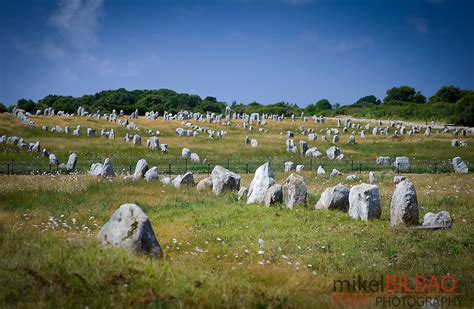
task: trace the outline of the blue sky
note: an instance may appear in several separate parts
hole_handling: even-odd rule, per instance
[[[28,1],[0,0],[0,102],[11,104],[22,98],[37,100],[49,94],[81,96],[108,89],[151,89],[168,88],[181,92],[216,97],[221,101],[247,103],[255,101],[265,104],[286,101],[304,106],[325,97],[333,103],[350,104],[365,95],[373,94],[382,99],[388,87],[404,85],[414,86],[428,97],[443,85],[455,85],[465,89],[474,89],[474,1],[426,0],[397,1],[385,0],[325,0],[298,0],[142,1],[100,0]]]

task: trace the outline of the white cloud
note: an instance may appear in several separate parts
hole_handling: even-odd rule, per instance
[[[56,60],[65,56],[65,51],[59,46],[54,43],[49,41],[44,41],[41,47],[41,54],[45,57],[50,60]]]
[[[96,44],[98,39],[97,36],[100,26],[99,19],[102,13],[103,5],[103,0],[59,0],[57,10],[50,18],[51,24],[55,26],[64,37],[67,40],[75,47],[81,49],[88,49]]]
[[[423,34],[421,35],[428,33],[429,29],[428,25],[428,21],[424,18],[420,17],[410,17],[408,20],[408,22],[418,34]]]

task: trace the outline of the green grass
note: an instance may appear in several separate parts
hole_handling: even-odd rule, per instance
[[[346,279],[359,274],[370,279],[391,274],[457,275],[462,302],[472,304],[471,285],[474,278],[472,274],[473,205],[472,176],[436,175],[430,179],[414,175],[410,177],[417,187],[421,216],[428,211],[448,210],[454,218],[454,228],[446,231],[429,231],[413,229],[391,229],[389,223],[389,202],[393,187],[391,174],[379,175],[383,209],[381,219],[368,222],[353,221],[345,214],[335,211],[314,211],[313,207],[323,189],[338,181],[322,177],[304,176],[310,190],[309,207],[288,210],[281,206],[269,209],[259,205],[246,205],[232,193],[216,198],[209,192],[203,194],[191,189],[179,190],[156,183],[99,180],[83,176],[19,176],[1,177],[0,209],[1,213],[0,269],[1,301],[2,305],[80,307],[155,305],[218,307],[223,306],[319,306],[331,306],[330,297],[334,279]],[[103,248],[94,241],[99,228],[118,206],[127,202],[138,203],[148,215],[165,254],[164,260],[154,261],[142,256],[135,256],[121,250]],[[69,228],[59,227],[52,230],[48,222],[50,216],[67,223]],[[264,256],[258,256],[258,238],[265,241]],[[277,180],[281,184],[286,175],[278,173]],[[248,185],[250,177],[245,175],[243,183]],[[89,232],[82,229],[83,224],[89,227]],[[74,226],[71,221],[73,217],[78,221]]]
[[[376,172],[382,199],[382,219],[365,222],[351,220],[347,215],[336,211],[315,211],[314,206],[323,190],[340,182],[350,186],[368,180],[367,172],[349,171],[350,160],[343,165],[325,161],[313,161],[313,171],[302,172],[308,187],[308,207],[288,210],[281,205],[271,208],[239,202],[235,193],[216,197],[210,192],[198,192],[191,188],[177,189],[154,182],[99,179],[83,175],[0,176],[0,307],[200,307],[330,307],[334,279],[350,279],[356,275],[377,279],[382,275],[444,275],[448,273],[457,277],[459,297],[465,307],[474,303],[472,293],[474,278],[472,270],[474,205],[473,174],[406,174],[416,187],[420,209],[420,221],[425,213],[448,210],[454,221],[453,229],[443,231],[430,231],[415,229],[391,229],[389,221],[389,204],[394,187],[392,171]],[[269,123],[267,135],[214,124],[201,126],[228,130],[230,134],[222,140],[209,141],[205,136],[195,138],[174,136],[174,129],[182,125],[178,122],[170,122],[138,120],[139,126],[162,131],[161,142],[170,144],[170,154],[165,155],[125,143],[120,139],[127,131],[118,127],[115,141],[45,132],[38,128],[28,128],[11,116],[0,115],[0,134],[23,136],[28,142],[38,140],[65,162],[70,151],[77,151],[82,165],[111,156],[117,170],[143,157],[152,165],[159,165],[160,174],[166,173],[168,162],[176,163],[182,147],[188,147],[213,163],[227,164],[226,156],[231,156],[230,167],[242,173],[242,185],[248,186],[254,175],[243,173],[241,162],[248,162],[251,171],[270,157],[275,166],[277,183],[283,183],[287,176],[277,165],[286,160],[308,164],[298,155],[289,155],[284,152],[285,137],[278,134],[289,129],[295,132],[300,123]],[[347,145],[348,134],[342,134],[339,146],[348,157],[366,164],[380,155],[408,155],[413,162],[437,161],[444,162],[457,155],[473,163],[474,155],[469,148],[453,148],[449,146],[450,135],[414,136],[397,143],[381,136],[358,139],[358,145]],[[136,203],[147,213],[164,252],[164,258],[158,261],[116,249],[104,248],[96,242],[98,230],[123,203]],[[112,128],[118,125],[98,120],[34,117],[38,125],[55,123],[93,127],[99,133],[101,127]],[[45,159],[2,143],[0,160],[44,164]],[[333,167],[361,176],[361,180],[355,182],[314,175],[318,163],[324,163],[327,172]],[[246,135],[258,139],[260,147],[255,149],[242,145]],[[258,239],[264,239],[264,256],[258,255]],[[318,141],[310,144],[324,150],[331,145]],[[304,123],[318,132],[324,125]],[[206,173],[194,175],[198,180],[206,177]],[[60,224],[53,228],[50,217]],[[471,146],[474,139],[464,138]],[[147,142],[142,132],[142,143]]]

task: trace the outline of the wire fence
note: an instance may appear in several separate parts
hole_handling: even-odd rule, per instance
[[[451,173],[455,171],[450,160],[411,160],[409,167],[397,166],[392,163],[378,166],[375,162],[367,160],[344,160],[344,161],[313,158],[306,158],[292,161],[296,165],[304,165],[304,171],[316,172],[320,165],[327,173],[331,173],[332,169],[336,169],[343,173],[352,173],[374,171],[401,173],[431,174],[442,173]],[[220,165],[236,173],[254,173],[257,168],[267,161],[271,163],[274,172],[284,172],[284,164],[290,160],[279,158],[272,158],[257,160],[248,160],[234,159],[230,157],[228,158],[222,158],[212,159],[207,162],[193,162],[188,159],[177,158],[165,160],[161,159],[151,160],[146,160],[149,167],[156,166],[161,174],[166,174],[175,175],[190,172],[204,174],[210,174],[216,165]],[[104,158],[89,158],[83,160],[79,159],[74,170],[70,171],[66,170],[60,164],[54,165],[48,164],[47,160],[36,159],[29,162],[24,162],[12,160],[5,162],[0,162],[0,175],[24,175],[58,173],[88,173],[92,163],[103,162]],[[119,174],[132,174],[135,169],[136,161],[133,162],[113,164],[115,172]],[[473,171],[474,167],[473,163],[465,162],[468,167],[469,171]]]

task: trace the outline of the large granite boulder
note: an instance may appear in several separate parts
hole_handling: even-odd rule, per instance
[[[237,174],[228,170],[221,166],[216,165],[213,170],[210,177],[212,180],[212,190],[215,195],[219,195],[223,192],[228,191],[238,191],[240,188],[240,183],[241,177]]]
[[[77,162],[77,158],[78,158],[76,154],[75,153],[71,153],[69,156],[66,166],[66,169],[70,171],[75,169]]]
[[[157,167],[153,167],[149,169],[148,169],[144,175],[144,179],[148,182],[156,180],[159,180],[159,176],[158,169]]]
[[[326,150],[326,152],[328,159],[333,160],[338,157],[341,153],[339,148],[335,146],[332,146]]]
[[[349,208],[349,192],[350,192],[348,188],[341,184],[337,184],[336,186],[325,189],[321,195],[320,199],[318,201],[315,206],[315,209],[322,209],[339,210],[344,212],[348,212]]]
[[[201,190],[200,191],[208,189],[212,189],[213,183],[211,177],[207,177],[198,182],[197,187],[196,185],[197,190]]]
[[[432,213],[430,212],[424,215],[423,221],[422,228],[431,229],[447,229],[452,227],[452,220],[448,211],[442,211],[437,214]]]
[[[283,190],[282,186],[278,184],[273,184],[275,185],[270,186],[266,192],[265,194],[264,201],[264,205],[268,207],[270,207],[276,204],[284,202],[283,201]]]
[[[390,220],[391,226],[406,225],[404,226],[418,225],[419,216],[419,212],[417,199],[417,195],[413,183],[407,180],[404,180],[398,183],[392,197],[390,209]]]
[[[153,257],[161,257],[163,253],[148,218],[139,206],[132,204],[123,204],[116,210],[110,219],[101,229],[98,235],[98,239],[103,245],[123,248],[134,253],[144,253]]]
[[[286,207],[292,210],[295,206],[300,205],[306,206],[307,198],[307,188],[305,183],[303,177],[292,173],[286,180],[283,186],[283,195]]]
[[[382,157],[377,157],[376,160],[376,165],[385,165],[390,166],[391,162],[391,161],[390,157],[386,156],[380,156]]]
[[[105,177],[114,177],[116,176],[113,168],[112,162],[110,158],[106,158],[103,163],[101,172],[100,176]]]
[[[289,171],[295,170],[296,165],[293,162],[289,161],[284,163],[284,171],[285,173],[287,172],[291,172]]]
[[[275,183],[273,174],[271,166],[269,161],[258,168],[255,173],[254,177],[250,184],[247,199],[247,204],[258,203],[263,203],[264,199],[267,189]]]
[[[465,162],[459,157],[456,157],[452,159],[453,168],[456,174],[457,173],[469,173],[468,168]]]
[[[183,148],[182,151],[182,158],[189,159],[191,158],[191,152],[189,148]]]
[[[381,212],[381,208],[380,195],[378,186],[374,185],[366,184],[361,184],[352,187],[349,194],[349,214],[352,218],[356,219],[360,219],[366,221],[370,219],[376,218],[380,218]]]
[[[184,185],[190,186],[193,187],[195,186],[193,175],[191,172],[188,172],[183,175],[180,175],[175,178],[172,182],[173,186],[177,188],[179,188]]]
[[[137,162],[134,173],[132,177],[133,179],[137,180],[143,178],[148,169],[148,165],[146,160],[145,159],[141,159]]]
[[[100,176],[102,173],[102,163],[93,163],[91,166],[89,174],[93,176]]]
[[[396,157],[394,163],[393,161],[393,166],[394,168],[399,170],[400,171],[405,171],[409,170],[410,166],[409,158],[405,156],[401,157]]]

